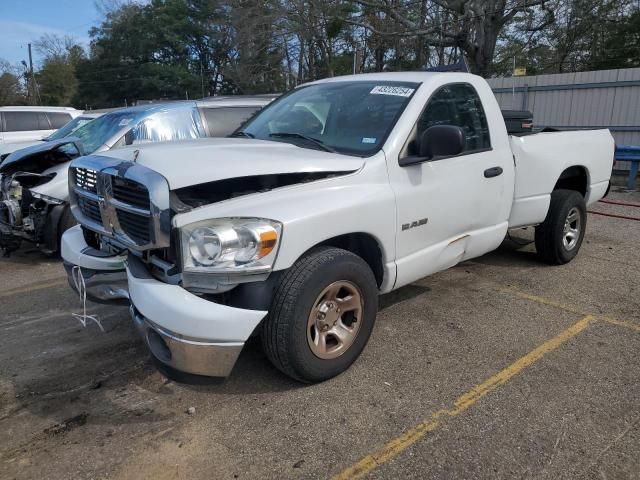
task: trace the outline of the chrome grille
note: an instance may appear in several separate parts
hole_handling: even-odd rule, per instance
[[[74,168],[75,178],[75,183],[77,187],[92,193],[97,193],[97,173],[96,171],[83,168]]]
[[[98,233],[112,237],[120,242],[137,250],[143,250],[168,247],[170,234],[169,189],[166,179],[156,172],[132,162],[97,156],[86,156],[74,161],[69,170],[70,196],[72,211],[80,223]]]
[[[101,216],[99,204],[98,202],[87,198],[79,197],[78,200],[77,205],[80,210],[82,214],[96,222],[101,223]]]
[[[118,200],[127,204],[140,208],[148,210],[150,206],[149,199],[149,193],[146,187],[137,183],[115,177],[112,181],[112,187],[113,197]]]
[[[121,228],[128,236],[136,241],[136,243],[147,243],[151,240],[150,235],[150,219],[144,216],[118,209],[116,209],[119,222]]]

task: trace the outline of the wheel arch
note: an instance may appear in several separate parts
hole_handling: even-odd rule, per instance
[[[589,173],[586,167],[579,165],[575,165],[566,168],[560,175],[553,189],[553,191],[561,189],[571,190],[579,192],[586,199],[589,183]]]
[[[379,241],[373,234],[362,232],[354,232],[339,235],[325,239],[311,246],[301,253],[296,261],[303,257],[311,251],[319,247],[332,247],[344,249],[362,258],[372,270],[379,290],[383,283],[385,274],[383,252]],[[243,283],[225,294],[224,304],[238,308],[245,308],[257,310],[268,310],[275,291],[283,275],[289,268],[272,272],[266,281]]]
[[[382,284],[384,276],[384,268],[383,255],[379,240],[369,233],[361,232],[353,232],[332,237],[322,241],[307,250],[305,254],[310,250],[322,246],[329,246],[344,249],[362,258],[370,266],[375,278],[379,289]]]

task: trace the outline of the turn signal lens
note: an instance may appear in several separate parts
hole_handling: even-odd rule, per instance
[[[261,247],[259,253],[260,258],[267,256],[275,248],[277,241],[277,234],[275,230],[269,230],[271,231],[262,232],[260,235],[260,239]]]

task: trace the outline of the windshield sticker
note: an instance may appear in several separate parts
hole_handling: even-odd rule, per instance
[[[125,118],[121,120],[118,125],[121,126],[126,126],[130,123],[132,119],[130,118]]]
[[[370,92],[370,94],[387,95],[399,96],[406,97],[410,97],[416,89],[404,87],[390,86],[375,86]]]
[[[363,137],[361,141],[361,143],[368,144],[375,144],[377,139],[373,137]]]

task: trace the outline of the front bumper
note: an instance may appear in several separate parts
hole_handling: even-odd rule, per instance
[[[179,371],[195,374],[216,377],[228,377],[243,347],[243,342],[216,343],[187,339],[173,332],[163,329],[143,316],[132,304],[130,308],[130,314],[135,325],[153,356],[161,362]]]
[[[132,317],[154,357],[166,365],[184,372],[215,377],[225,377],[229,375],[245,342],[268,312],[230,307],[206,300],[191,293],[179,286],[163,283],[152,277],[137,258],[129,258],[127,271]]]
[[[73,276],[80,273],[84,282],[87,299],[99,303],[118,304],[129,305],[129,297],[125,267],[126,255],[107,256],[102,252],[94,249],[87,245],[80,225],[68,229],[63,235],[61,243],[61,252],[70,287],[78,292],[77,284],[79,279]],[[79,268],[79,272],[74,271],[75,266]]]
[[[216,377],[225,377],[229,375],[246,341],[268,312],[236,308],[213,302],[192,294],[178,285],[167,284],[154,278],[138,258],[132,255],[108,256],[89,247],[85,242],[81,227],[77,226],[64,233],[62,241],[62,253],[71,286],[77,291],[73,280],[74,266],[78,266],[83,276],[88,299],[104,303],[125,302],[130,304],[130,312],[134,323],[152,354],[161,362],[177,370],[194,374]]]

